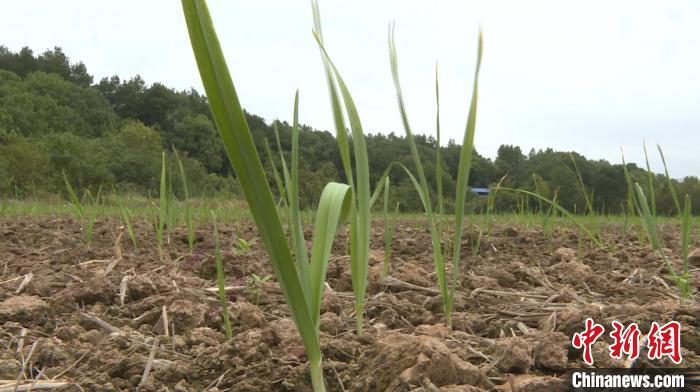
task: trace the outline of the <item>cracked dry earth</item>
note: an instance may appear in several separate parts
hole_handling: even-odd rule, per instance
[[[215,287],[214,245],[209,226],[198,231],[193,253],[187,249],[185,229],[171,232],[161,259],[151,227],[145,223],[136,226],[139,248],[134,248],[117,219],[97,221],[92,245],[86,246],[79,222],[63,217],[41,219],[10,218],[0,221],[0,310],[0,389],[19,385],[25,389],[37,379],[33,390],[50,386],[65,391],[301,391],[311,390],[304,350],[274,279],[255,282],[249,277],[272,275],[269,262],[251,223],[222,226],[229,312],[235,334],[232,340],[225,339]],[[365,335],[355,336],[352,293],[346,233],[341,232],[330,260],[320,326],[327,389],[331,391],[564,391],[566,369],[585,366],[571,342],[572,335],[583,330],[585,318],[592,317],[609,331],[611,321],[636,322],[646,332],[652,322],[679,321],[682,325],[682,367],[700,367],[700,306],[691,300],[680,305],[661,259],[647,246],[639,244],[636,233],[623,234],[620,226],[605,227],[606,250],[597,250],[579,241],[578,232],[560,228],[547,235],[535,228],[496,226],[479,241],[479,255],[472,254],[476,231],[468,230],[465,240],[452,330],[445,326],[431,254],[429,234],[421,222],[405,220],[396,229],[390,278],[380,279],[383,227],[378,221],[373,228]],[[596,367],[626,367],[631,363],[609,359],[607,348],[611,341],[607,333],[592,347]],[[665,227],[661,231],[675,263],[679,257],[678,227]],[[244,253],[232,248],[235,232],[253,245]],[[633,366],[659,367],[673,364],[641,358]],[[696,284],[700,282],[699,257],[691,259]]]

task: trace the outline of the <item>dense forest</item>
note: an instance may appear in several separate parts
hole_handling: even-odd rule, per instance
[[[118,192],[156,195],[158,191],[162,151],[167,151],[169,165],[175,168],[172,150],[180,151],[188,178],[190,193],[197,195],[237,195],[238,188],[215,127],[205,97],[194,90],[177,91],[160,83],[148,84],[138,75],[126,80],[116,76],[95,81],[82,62],[73,63],[59,47],[37,55],[26,47],[15,53],[0,45],[0,195],[7,197],[39,196],[65,192],[63,173],[79,190],[103,188]],[[599,211],[618,213],[626,202],[626,184],[622,165],[600,160],[589,160],[579,154],[545,149],[524,154],[518,146],[502,145],[494,161],[475,153],[469,184],[474,187],[491,187],[504,177],[504,186],[538,191],[549,198],[555,195],[566,209],[582,211],[585,201],[578,183],[574,159],[588,192],[593,193],[594,207]],[[300,141],[301,202],[310,207],[327,181],[343,181],[342,165],[333,134],[302,125]],[[408,144],[404,137],[392,134],[367,134],[367,144],[372,182],[376,182],[390,163],[395,160],[413,168]],[[273,126],[279,129],[283,153],[288,154],[291,147],[291,126],[286,122],[267,122],[261,117],[247,113],[248,122],[271,181],[272,167],[265,148],[267,140],[278,158]],[[418,211],[421,202],[404,172],[397,170],[391,174],[393,202],[399,202],[403,211]],[[460,146],[451,141],[442,149],[445,196],[454,193]],[[435,139],[419,135],[416,139],[430,185],[435,186]],[[659,213],[669,213],[675,210],[665,176],[653,175]],[[693,200],[700,201],[700,182],[697,177],[688,177],[672,183],[679,194],[689,193]],[[498,195],[497,208],[502,211],[514,210],[523,200],[518,196],[504,192]],[[636,181],[648,185],[647,171],[629,163],[627,167]],[[470,201],[475,206],[483,205],[483,201],[474,195]],[[699,202],[693,210],[698,213]]]

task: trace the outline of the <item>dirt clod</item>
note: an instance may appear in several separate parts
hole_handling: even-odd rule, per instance
[[[171,303],[167,310],[169,319],[175,326],[176,331],[185,332],[204,325],[206,309],[206,305],[193,302],[186,299],[177,299]]]
[[[11,297],[0,303],[0,323],[6,321],[13,321],[23,323],[28,325],[45,322],[47,318],[48,304],[40,298],[35,296],[17,296]]]
[[[547,334],[540,337],[534,349],[534,363],[537,367],[545,370],[562,371],[566,369],[568,360],[567,356],[568,354],[569,339],[565,334],[558,332]]]
[[[364,391],[384,390],[391,391],[401,391],[417,387],[429,381],[437,386],[456,385],[472,385],[488,388],[493,385],[476,366],[464,361],[450,351],[442,340],[430,336],[422,335],[417,336],[398,333],[392,333],[380,338],[374,346],[363,354],[359,360],[361,370],[360,374],[374,374],[375,377],[357,379],[353,387],[357,390]]]
[[[576,256],[575,252],[573,249],[564,247],[559,247],[561,248],[556,249],[553,255],[555,260],[558,261],[562,261],[566,262],[574,260]]]
[[[508,227],[503,230],[503,233],[505,236],[513,238],[514,237],[518,237],[520,234],[519,230],[517,228],[510,226],[512,227]]]
[[[193,346],[195,345],[216,346],[225,339],[222,334],[207,327],[199,327],[201,328],[196,328],[190,331],[189,336],[189,344]]]
[[[327,312],[322,314],[320,318],[320,330],[327,333],[331,335],[336,335],[342,331],[343,322],[341,318],[336,314],[331,312]]]
[[[547,268],[547,270],[555,276],[563,283],[569,284],[582,282],[588,277],[592,277],[592,270],[589,266],[577,261],[573,260],[571,261],[562,261]]]
[[[261,327],[264,323],[264,316],[259,307],[243,300],[241,300],[232,305],[232,314],[236,326],[243,326],[247,329]]]
[[[534,363],[532,355],[532,347],[526,340],[516,337],[512,337],[498,340],[495,351],[497,358],[496,367],[504,372],[517,373],[527,373]]]
[[[412,263],[413,264],[404,264],[399,267],[392,275],[393,276],[401,281],[423,287],[430,287],[432,282],[428,278],[428,273],[421,267],[417,265]]]
[[[106,304],[111,304],[115,299],[117,295],[117,289],[115,284],[105,277],[99,276],[82,283],[72,284],[56,294],[53,303],[64,306],[69,304],[88,305],[99,303]]]
[[[6,380],[15,379],[20,369],[21,365],[19,361],[11,356],[7,351],[0,357],[0,378]]]

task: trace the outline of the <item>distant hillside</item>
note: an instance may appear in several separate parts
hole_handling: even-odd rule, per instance
[[[37,55],[27,47],[15,53],[0,45],[0,194],[21,197],[33,194],[62,192],[64,188],[62,173],[79,189],[98,189],[157,194],[162,150],[182,152],[192,194],[236,194],[238,188],[211,118],[206,98],[195,90],[177,91],[159,83],[148,84],[138,75],[124,81],[115,75],[95,82],[83,62],[72,63],[59,47]],[[525,155],[518,146],[502,145],[494,161],[475,153],[469,185],[488,188],[507,174],[504,185],[536,190],[549,197],[555,195],[565,208],[581,211],[585,205],[571,157],[575,159],[586,188],[593,192],[595,208],[600,211],[620,212],[626,202],[626,186],[622,166],[602,160],[592,161],[576,153],[558,152],[551,149],[532,151]],[[302,205],[310,207],[327,181],[343,181],[342,167],[334,135],[303,125],[301,136],[300,168]],[[392,161],[400,161],[411,169],[412,163],[406,138],[392,134],[366,135],[373,184]],[[271,163],[264,147],[266,139],[273,149],[275,164],[279,164],[273,125],[279,129],[282,151],[287,155],[291,147],[289,123],[276,121],[270,123],[255,115],[247,114],[248,120],[265,167],[271,172]],[[408,178],[397,170],[392,176],[392,202],[400,201],[403,210],[420,211],[420,202]],[[459,145],[452,142],[442,148],[445,196],[453,195],[459,157]],[[435,139],[418,135],[416,139],[430,185],[435,188]],[[659,213],[668,213],[675,209],[664,176],[655,175],[654,185]],[[694,201],[696,214],[700,209],[700,183],[696,177],[689,177],[680,182],[674,180],[673,185],[680,194],[689,193]],[[503,193],[498,198],[498,210],[514,210],[521,201],[519,197]],[[648,185],[646,171],[630,163],[628,167],[636,181]],[[475,206],[482,204],[475,195],[470,202]],[[536,207],[534,199],[529,206]]]

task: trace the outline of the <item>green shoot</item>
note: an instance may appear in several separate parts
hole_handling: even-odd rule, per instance
[[[390,65],[402,122],[407,138],[418,177],[419,183],[411,176],[425,210],[431,235],[433,254],[441,296],[443,300],[443,308],[447,324],[451,327],[452,321],[451,317],[459,270],[462,231],[464,218],[464,207],[468,185],[468,180],[472,156],[475,130],[478,89],[478,82],[482,53],[482,41],[481,32],[479,36],[477,62],[475,73],[470,107],[460,155],[455,202],[455,222],[452,259],[452,276],[448,286],[444,257],[441,250],[441,234],[434,214],[424,170],[417,149],[406,111],[401,87],[399,79],[397,54],[394,39],[394,29],[392,24],[389,31]]]
[[[452,276],[451,287],[448,306],[446,314],[448,323],[451,327],[451,314],[454,301],[459,271],[462,232],[462,228],[464,223],[464,210],[468,186],[468,181],[471,168],[471,164],[474,147],[474,143],[478,96],[478,86],[483,47],[482,40],[482,33],[479,31],[477,59],[473,83],[471,102],[468,114],[467,122],[460,154],[455,202],[455,227],[453,240],[452,265]]]
[[[593,226],[595,234],[598,238],[599,242],[602,242],[602,238],[601,231],[595,210],[594,210],[592,202],[593,198],[593,194],[592,191],[590,197],[586,188],[582,176],[575,159],[571,153],[569,155],[572,162],[574,166],[577,177],[578,183],[580,190],[584,196],[587,211],[589,215],[593,221]]]
[[[540,187],[538,179],[538,175],[536,173],[532,173],[532,177],[535,190],[536,193],[542,195],[542,191]],[[538,199],[538,212],[543,215],[543,206],[542,201]]]
[[[645,158],[646,166],[647,170],[648,182],[647,187],[648,185],[649,198],[651,205],[651,212],[654,217],[658,216],[657,215],[656,203],[654,185],[654,174],[651,169],[650,165],[646,146],[646,142],[644,142],[643,147]]]
[[[228,303],[225,290],[226,285],[222,257],[219,234],[217,223],[217,218],[215,213],[212,209],[211,213],[211,217],[213,224],[214,231],[215,251],[216,275],[219,298],[222,308],[222,315],[225,331],[227,338],[232,339],[233,336],[232,329],[228,312]]]
[[[659,144],[657,144],[657,148],[659,152],[663,164],[668,187],[678,214],[680,217],[684,213],[681,208],[677,194],[671,178],[669,172],[666,162],[664,154]]]
[[[428,187],[422,163],[420,159],[408,119],[403,100],[403,95],[399,80],[397,59],[393,36],[393,26],[390,26],[389,35],[390,59],[391,69],[395,87],[401,118],[414,162],[419,181],[416,188],[425,210],[431,235],[433,251],[433,256],[437,274],[439,287],[443,303],[443,308],[446,320],[451,326],[450,303],[450,292],[447,285],[446,272],[443,255],[441,249],[441,234],[438,229],[435,216],[434,216]]]
[[[627,186],[627,211],[630,216],[634,216],[636,211],[635,204],[636,200],[634,195],[635,193],[633,184],[632,179],[627,166],[624,156],[624,150],[620,147],[622,159],[623,170]]]
[[[481,227],[476,225],[474,226],[478,232],[478,233],[475,240],[473,236],[472,235],[471,242],[472,245],[471,250],[471,254],[474,256],[478,256],[481,246],[481,241],[483,237],[483,231]]]
[[[65,173],[66,172],[62,172],[65,185],[70,198],[70,203],[74,209],[76,215],[79,219],[83,219],[85,215],[82,204],[76,193],[70,183]]]
[[[195,233],[195,229],[192,214],[192,209],[190,205],[188,189],[186,175],[182,162],[176,150],[174,150],[174,154],[176,158],[178,165],[183,186],[185,199],[185,217],[187,228],[187,235],[188,245],[191,253],[194,248]]]
[[[157,244],[161,252],[161,259],[162,257],[162,249],[164,242],[164,229],[167,218],[168,199],[167,188],[167,178],[165,152],[162,152],[162,165],[160,179],[159,206],[159,212],[157,224]]]
[[[686,279],[690,280],[689,269],[689,261],[688,259],[690,243],[690,234],[692,226],[691,201],[690,197],[687,193],[684,200],[684,206],[681,224],[681,250],[683,266],[683,275]],[[690,285],[687,286],[690,290]]]
[[[265,292],[265,283],[272,278],[272,275],[259,276],[253,272],[250,277],[246,281],[246,288],[247,292],[255,297],[254,302],[256,306],[259,305],[260,298]]]
[[[299,161],[298,157],[299,145],[299,135],[298,116],[299,94],[296,90],[294,102],[292,137],[291,172],[284,171],[287,194],[287,201],[289,205],[290,213],[290,223],[294,253],[298,269],[299,269],[302,286],[307,297],[307,301],[311,301],[311,294],[309,290],[311,289],[309,264],[304,235],[299,208],[299,176],[298,171]],[[286,168],[286,163],[282,166]]]
[[[550,204],[547,212],[543,221],[543,231],[546,236],[548,236],[551,230],[553,219],[556,215],[556,211],[554,209],[554,205]],[[558,188],[554,193],[552,200],[555,204],[557,202],[558,194]]]
[[[393,231],[390,225],[388,209],[389,197],[390,181],[389,177],[386,177],[383,193],[384,195],[383,201],[384,201],[383,209],[384,223],[384,259],[382,271],[382,277],[385,277],[389,275],[392,249]]]
[[[168,169],[167,178],[167,190],[166,213],[166,225],[170,233],[177,225],[176,202],[176,198],[173,190],[172,171]]]
[[[277,188],[279,199],[278,207],[283,206],[287,209],[285,194],[284,184],[280,176],[276,166],[272,152],[267,139],[265,139],[265,150],[269,161],[273,171],[273,174]],[[273,124],[276,132],[276,128],[277,129],[275,124]]]
[[[84,205],[71,185],[64,171],[63,173],[63,178],[68,193],[71,200],[70,205],[73,207],[76,217],[81,220],[85,230],[86,236],[86,242],[89,247],[91,245],[93,237],[93,230],[99,206],[99,201],[101,194],[101,186],[100,186],[97,197],[93,198],[89,190],[86,191],[85,196],[88,196],[92,201],[92,206],[86,210]],[[34,197],[36,202],[37,198],[35,193]]]
[[[244,255],[251,249],[252,245],[252,243],[240,237],[236,237],[234,240],[233,246],[234,252],[235,250],[236,255]]]
[[[633,218],[639,210],[637,203],[637,199],[635,195],[635,190],[633,184],[632,178],[629,172],[624,156],[624,152],[621,146],[621,154],[624,174],[627,186],[627,215]],[[636,230],[638,241],[641,246],[644,242],[644,237],[640,229]]]
[[[134,248],[138,248],[135,232],[132,225],[130,215],[131,217],[131,211],[127,208],[122,206],[120,209],[121,211],[122,217],[127,229],[127,232],[134,247]]]
[[[635,184],[635,192],[637,199],[637,203],[639,210],[639,214],[643,219],[642,221],[652,248],[659,254],[666,266],[670,274],[669,278],[676,284],[681,298],[687,298],[691,293],[690,276],[688,272],[687,255],[687,248],[682,249],[684,256],[684,270],[682,274],[678,274],[667,257],[657,231],[656,226],[656,217],[652,212],[642,189],[639,184]],[[682,224],[682,246],[686,247],[688,243],[690,222],[690,199],[686,196],[685,203],[686,208],[683,215]]]
[[[505,179],[506,179],[507,175],[504,175],[498,182],[495,187],[492,187],[489,191],[487,198],[486,216],[487,222],[487,234],[490,238],[493,224],[493,214],[495,209],[495,205],[497,193]]]
[[[317,2],[313,0],[312,5],[312,10],[314,21],[313,33],[321,52],[330,98],[336,132],[336,136],[346,178],[352,193],[352,198],[350,239],[351,277],[355,300],[356,326],[358,335],[362,335],[364,328],[364,310],[367,285],[371,222],[370,212],[371,210],[368,155],[363,129],[355,103],[347,86],[328,54],[324,45],[321,24],[320,14]],[[343,111],[340,101],[341,95],[350,125],[355,164],[354,181],[352,166],[350,159],[350,149]]]
[[[232,166],[236,173],[262,241],[268,252],[273,269],[300,335],[309,361],[313,391],[326,391],[321,363],[322,357],[319,336],[320,310],[326,271],[332,245],[338,228],[348,215],[352,202],[350,187],[344,184],[330,183],[326,185],[319,200],[312,242],[312,249],[309,268],[298,268],[299,264],[292,256],[272,193],[228,69],[205,0],[181,0],[193,50],[215,122]],[[310,282],[310,287],[303,287],[302,282]],[[299,276],[307,271],[310,276]]]
[[[444,216],[444,208],[442,174],[441,141],[440,116],[440,109],[438,67],[436,62],[435,81],[436,103],[436,171],[437,193],[438,202],[437,211],[440,217]]]

